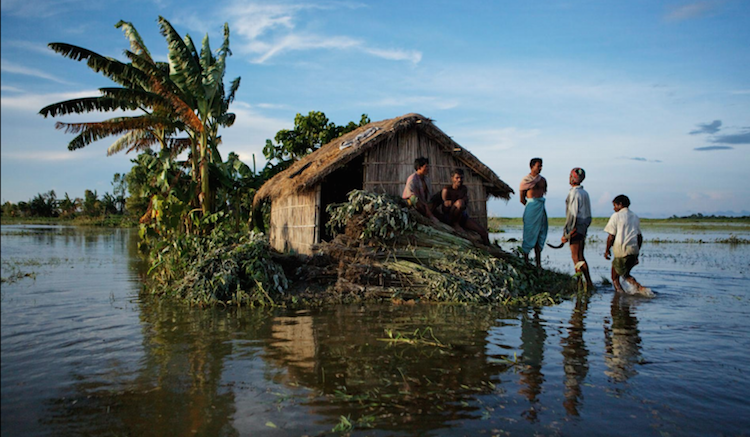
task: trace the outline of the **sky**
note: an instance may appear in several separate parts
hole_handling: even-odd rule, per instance
[[[594,217],[612,214],[611,200],[620,193],[630,196],[632,210],[643,217],[668,217],[695,214],[750,215],[750,0],[663,1],[437,0],[327,1],[256,1],[132,0],[128,2],[101,0],[2,0],[0,46],[1,57],[0,168],[2,202],[28,201],[38,193],[54,190],[58,196],[83,197],[85,189],[111,193],[113,174],[129,172],[134,154],[105,155],[114,137],[71,152],[66,148],[73,135],[54,128],[57,121],[96,121],[111,117],[111,113],[45,119],[37,113],[45,105],[72,98],[98,95],[98,89],[113,85],[108,79],[46,48],[49,42],[68,42],[123,61],[129,40],[114,25],[121,20],[133,22],[155,59],[166,61],[166,42],[159,33],[158,16],[166,18],[181,35],[189,34],[197,43],[207,34],[214,49],[220,47],[224,22],[230,26],[230,48],[225,83],[241,76],[241,84],[230,110],[238,116],[233,127],[223,130],[222,155],[235,151],[250,167],[266,165],[261,148],[281,129],[292,129],[295,114],[321,110],[337,125],[359,120],[363,113],[376,121],[415,112],[427,117],[454,140],[473,153],[516,191],[509,201],[491,200],[487,206],[491,216],[516,217],[523,215],[517,188],[533,157],[542,157],[548,182],[547,209],[550,217],[563,216],[570,169],[584,167]]]

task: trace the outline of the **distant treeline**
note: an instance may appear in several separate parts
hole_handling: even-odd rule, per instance
[[[705,215],[700,213],[696,213],[688,216],[680,216],[674,215],[668,218],[671,219],[696,220],[711,220],[734,221],[743,221],[750,220],[750,216],[735,216],[713,215]]]

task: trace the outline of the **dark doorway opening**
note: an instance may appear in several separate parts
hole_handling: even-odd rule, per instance
[[[364,155],[356,158],[332,173],[321,183],[321,207],[319,227],[320,231],[321,241],[330,241],[332,236],[326,226],[330,217],[326,210],[327,206],[333,203],[342,203],[348,200],[347,194],[354,189],[363,190],[364,176]]]

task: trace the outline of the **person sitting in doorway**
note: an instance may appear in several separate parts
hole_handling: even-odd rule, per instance
[[[412,207],[435,223],[439,223],[439,221],[432,212],[432,208],[429,203],[431,198],[430,193],[430,188],[431,184],[428,176],[429,172],[429,160],[424,157],[417,157],[414,162],[415,172],[410,175],[407,179],[405,187],[402,194],[402,198]]]
[[[478,233],[484,244],[490,245],[488,233],[480,224],[470,217],[467,210],[468,204],[468,190],[464,183],[464,170],[456,167],[451,174],[451,184],[444,187],[441,193],[441,202],[438,208],[442,210],[439,216],[440,220],[451,226],[457,231],[470,230]]]

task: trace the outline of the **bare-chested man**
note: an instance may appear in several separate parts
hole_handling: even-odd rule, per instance
[[[542,158],[533,158],[530,162],[531,173],[523,178],[520,185],[520,202],[525,205],[523,219],[524,227],[522,249],[526,261],[528,262],[530,252],[533,248],[535,252],[537,268],[541,268],[541,252],[546,239],[548,228],[548,222],[545,207],[545,200],[544,196],[547,191],[547,181],[540,173],[542,169]]]
[[[468,204],[468,190],[464,183],[464,170],[456,167],[451,174],[451,185],[445,186],[442,190],[441,194],[442,200],[442,212],[440,220],[452,226],[458,231],[465,229],[477,232],[480,236],[483,243],[489,245],[489,239],[487,231],[477,222],[469,217],[467,210]]]

